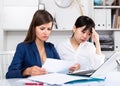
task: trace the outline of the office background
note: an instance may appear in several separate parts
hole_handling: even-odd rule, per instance
[[[23,41],[24,38],[29,27],[29,25],[31,21],[32,17],[34,13],[38,8],[38,0],[27,0],[23,1],[17,0],[1,0],[0,7],[1,5],[0,11],[1,9],[0,18],[1,23],[0,30],[0,38],[1,42],[0,44],[1,50],[14,50],[16,46],[16,44],[22,41]],[[58,28],[56,29],[55,27],[52,36],[49,40],[52,42],[56,43],[62,41],[67,38],[68,38],[71,33],[71,30],[73,26],[75,20],[80,14],[81,16],[78,5],[76,2],[72,3],[72,5],[70,7],[66,8],[61,8],[57,6],[56,5],[54,1],[55,0],[40,0],[41,2],[41,3],[45,4],[45,9],[49,11],[56,19],[57,24]],[[90,12],[89,14],[89,10],[88,6],[85,6],[85,10],[87,11],[84,11],[86,15],[91,14]],[[84,5],[88,4],[88,2],[86,3],[87,0],[81,2],[85,4]]]
[[[62,8],[58,6],[55,4],[55,0],[27,0],[23,1],[17,0],[0,0],[0,42],[0,51],[6,50],[10,51],[11,50],[15,50],[16,46],[19,42],[23,41],[25,37],[27,31],[31,20],[34,13],[38,8],[38,6],[42,9],[44,4],[46,10],[47,10],[53,15],[56,20],[57,26],[58,27],[57,29],[55,25],[53,28],[54,29],[48,41],[49,41],[55,44],[55,45],[62,41],[66,40],[67,38],[71,36],[71,30],[75,21],[76,18],[80,15],[82,15],[81,10],[82,8],[82,10],[83,14],[89,16],[94,19],[94,14],[96,11],[95,7],[93,7],[93,4],[94,0],[70,0],[73,1],[71,5],[70,6],[66,8]],[[103,30],[97,31],[101,34],[103,34],[99,37],[104,38],[102,37],[107,38],[105,37],[111,38],[112,44],[109,46],[105,46],[106,47],[110,47],[110,50],[109,48],[105,50],[106,49],[103,49],[103,53],[104,53],[109,56],[113,51],[120,50],[120,39],[118,39],[119,35],[120,35],[120,31],[119,29],[115,30],[105,30],[103,26]],[[100,16],[96,14],[95,16],[99,17],[104,19],[104,15],[106,19],[106,17],[104,13],[103,12]],[[38,5],[39,1],[41,3]],[[102,46],[104,47],[104,44],[100,46]],[[66,4],[68,0],[66,0]],[[81,9],[79,8],[81,7]],[[97,27],[96,29],[98,29]],[[103,39],[102,41],[104,41]],[[97,11],[98,13],[98,10]],[[109,36],[111,37],[108,37]],[[109,42],[108,43],[109,45]]]
[[[0,78],[4,78],[7,68],[11,61],[14,53],[15,48],[18,43],[23,41],[25,37],[31,21],[32,17],[34,13],[38,8],[39,7],[40,9],[45,7],[45,9],[49,11],[53,16],[56,20],[56,23],[58,28],[57,29],[55,25],[53,28],[53,31],[48,41],[49,41],[55,44],[55,45],[62,41],[63,41],[70,37],[72,33],[72,28],[75,21],[77,17],[83,14],[84,15],[86,15],[94,19],[97,26],[96,25],[96,30],[99,32],[100,36],[100,37],[102,52],[105,53],[106,57],[108,57],[115,51],[120,50],[120,38],[119,40],[120,32],[120,28],[119,28],[116,29],[109,26],[113,23],[109,22],[113,19],[111,19],[112,16],[111,11],[112,8],[116,9],[120,9],[120,6],[94,6],[94,0],[22,0],[0,0],[0,55],[3,55],[1,56],[0,57],[0,65],[2,69],[0,69]],[[63,3],[69,3],[69,1],[73,1],[71,5],[70,6],[66,8],[62,8],[56,5],[55,2],[56,1],[67,1]],[[108,28],[104,27],[101,27],[102,24],[106,26],[106,24]],[[8,51],[6,52],[1,52],[3,51]],[[39,2],[40,1],[40,4],[38,4]],[[110,0],[106,0],[108,1]],[[100,23],[100,27],[99,25]]]

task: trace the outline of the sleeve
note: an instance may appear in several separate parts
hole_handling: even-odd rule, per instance
[[[56,49],[60,57],[60,59],[63,59],[62,57],[63,57],[62,53],[63,55],[63,51],[62,48],[63,48],[61,44],[58,44],[56,47]]]
[[[101,55],[96,54],[96,49],[94,45],[92,45],[90,49],[90,57],[91,65],[92,69],[97,69],[99,66],[103,64],[105,59],[105,55],[103,54],[99,54]]]
[[[23,78],[28,76],[22,76],[22,72],[24,69],[23,67],[22,69],[22,64],[24,55],[24,51],[25,51],[22,44],[18,44],[16,50],[16,51],[13,58],[12,62],[9,67],[8,70],[7,74],[6,72],[6,76],[7,80],[9,78]]]

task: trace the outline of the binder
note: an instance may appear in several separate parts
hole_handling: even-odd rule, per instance
[[[105,13],[106,9],[95,9],[94,13],[95,12],[94,16],[95,14],[95,25],[96,23],[95,28],[98,29],[106,29],[106,11]]]
[[[106,29],[111,29],[111,9],[106,9]]]
[[[95,9],[95,17],[96,29],[111,29],[111,9]]]

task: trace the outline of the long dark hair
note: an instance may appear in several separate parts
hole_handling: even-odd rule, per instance
[[[37,26],[41,26],[39,25],[45,24],[51,22],[53,22],[53,17],[52,16],[48,11],[44,10],[37,10],[33,16],[33,18],[29,27],[29,29],[27,33],[27,35],[24,41],[22,42],[26,43],[30,43],[34,41],[35,41],[36,37],[35,28]],[[52,25],[53,27],[53,24]]]

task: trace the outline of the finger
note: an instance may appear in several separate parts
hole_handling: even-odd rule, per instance
[[[69,71],[71,72],[75,71],[76,67],[73,67],[69,68]]]
[[[46,71],[40,70],[42,71],[38,70],[35,70],[31,72],[32,77],[33,76],[37,75],[41,75],[46,74]]]
[[[92,30],[93,34],[95,31],[95,29],[93,27]]]

